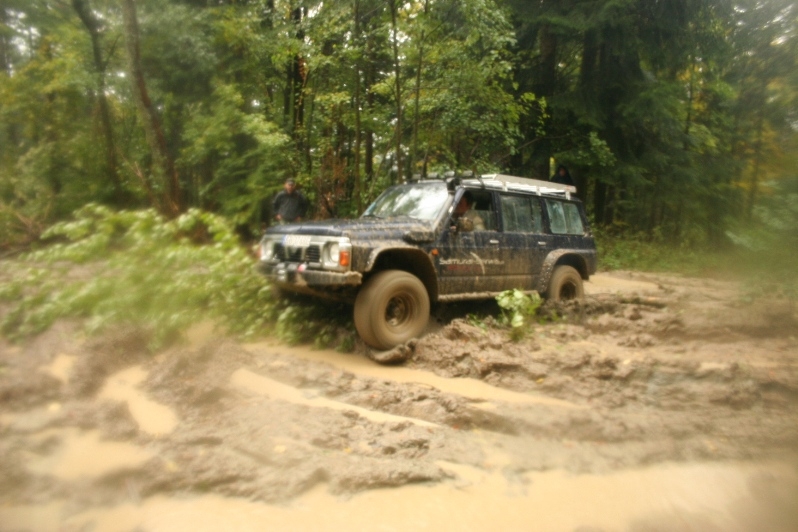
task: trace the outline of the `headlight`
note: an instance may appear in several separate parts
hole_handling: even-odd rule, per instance
[[[332,243],[327,246],[327,254],[330,262],[337,263],[339,262],[340,254],[340,247],[338,243]]]
[[[261,260],[268,261],[273,257],[274,251],[274,243],[270,241],[260,244],[260,256]]]

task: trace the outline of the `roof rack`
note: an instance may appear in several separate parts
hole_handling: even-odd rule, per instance
[[[557,195],[564,195],[567,199],[571,199],[571,194],[576,192],[576,187],[547,181],[501,174],[486,174],[481,176],[482,180],[471,179],[463,180],[469,184],[472,184],[505,190],[512,190],[532,192],[538,195],[544,194]]]
[[[459,183],[486,188],[532,192],[538,195],[546,194],[551,195],[564,195],[567,199],[571,199],[571,194],[576,193],[577,189],[573,186],[546,181],[502,174],[486,174],[474,176],[473,172],[467,171],[458,176],[453,172],[446,172],[443,177],[448,182],[455,182],[455,187]],[[419,181],[438,180],[442,177],[437,173],[429,173],[426,178],[421,178]]]

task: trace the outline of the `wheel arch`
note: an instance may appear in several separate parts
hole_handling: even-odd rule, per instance
[[[413,247],[403,248],[381,248],[373,250],[369,258],[364,280],[378,272],[391,269],[405,271],[419,278],[427,290],[431,302],[437,301],[438,295],[438,279],[431,258],[422,250]]]
[[[583,280],[589,280],[589,271],[586,259],[576,251],[562,249],[551,252],[546,258],[541,269],[541,273],[536,285],[536,290],[542,294],[548,289],[552,274],[557,266],[564,265],[570,266],[577,270]]]

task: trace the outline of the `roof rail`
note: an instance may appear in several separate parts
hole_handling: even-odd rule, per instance
[[[537,194],[563,195],[569,200],[572,193],[576,193],[576,187],[552,182],[502,174],[486,174],[481,176],[478,185],[493,188],[500,188],[504,190],[514,190],[530,192]],[[468,179],[465,181],[477,181],[477,180]]]

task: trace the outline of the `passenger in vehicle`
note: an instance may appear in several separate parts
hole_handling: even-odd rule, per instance
[[[484,222],[480,215],[472,208],[474,203],[473,194],[467,190],[458,203],[453,213],[453,222],[459,231],[485,231],[486,229]]]

